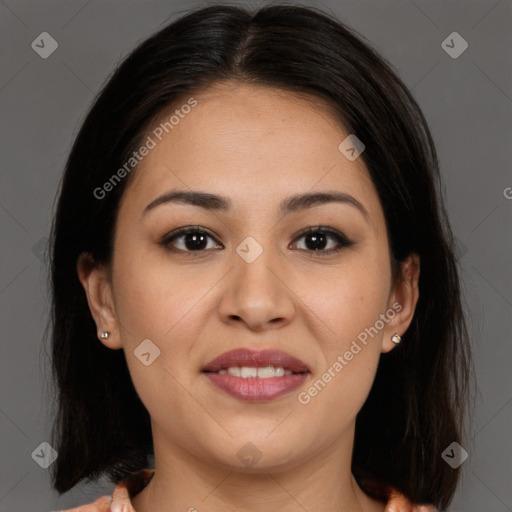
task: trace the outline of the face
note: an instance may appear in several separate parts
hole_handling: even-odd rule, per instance
[[[352,431],[356,417],[372,386],[380,354],[393,349],[392,335],[407,330],[417,299],[417,258],[404,262],[406,280],[392,283],[388,239],[382,207],[362,158],[350,160],[337,148],[349,134],[321,102],[274,89],[247,85],[223,84],[193,96],[197,104],[160,137],[149,133],[156,144],[140,162],[123,196],[118,214],[110,279],[103,268],[88,269],[79,264],[80,274],[98,330],[112,333],[103,343],[112,349],[123,349],[134,386],[151,416],[155,444],[224,466],[250,469],[244,457],[253,453],[266,468],[284,468],[315,456]],[[216,357],[236,349],[280,351],[265,358],[228,359],[220,362],[214,376],[204,371]],[[204,196],[195,202],[169,197],[172,192],[199,192],[219,197]],[[287,370],[263,370],[270,379],[248,376],[270,362]],[[250,367],[238,378],[235,366]],[[302,368],[293,365],[289,356],[303,362]]]

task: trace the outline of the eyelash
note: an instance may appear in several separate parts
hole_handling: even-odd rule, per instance
[[[321,257],[336,253],[349,246],[354,245],[354,243],[341,233],[333,229],[326,226],[310,227],[303,231],[294,239],[293,243],[305,236],[312,234],[316,234],[320,233],[333,239],[339,244],[337,248],[328,250],[316,250],[300,249],[300,251],[310,252],[312,257]],[[196,253],[195,256],[198,256],[210,249],[190,250],[177,249],[169,247],[172,242],[179,238],[191,233],[205,235],[211,238],[218,243],[213,236],[206,230],[199,226],[188,226],[180,229],[164,236],[160,243],[160,245],[173,252],[190,253]]]

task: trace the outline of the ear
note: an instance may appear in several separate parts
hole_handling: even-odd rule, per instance
[[[90,311],[96,324],[98,333],[98,339],[107,347],[111,349],[118,349],[122,348],[117,321],[110,282],[107,269],[102,265],[95,263],[91,255],[87,253],[81,253],[78,258],[77,263],[77,271],[79,279],[85,291]],[[111,333],[107,339],[102,339],[100,335],[105,331]]]
[[[391,339],[394,334],[399,334],[401,337],[405,333],[413,319],[419,295],[420,258],[416,253],[411,253],[401,264],[401,275],[398,276],[391,290],[388,306],[388,311],[394,311],[396,314],[388,321],[384,330],[384,335],[381,352],[386,353],[392,350],[396,345]]]

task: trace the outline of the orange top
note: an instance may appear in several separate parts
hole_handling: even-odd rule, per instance
[[[130,498],[134,496],[146,486],[154,475],[154,469],[144,469],[132,475],[121,481],[115,486],[115,490],[111,496],[102,496],[93,503],[75,508],[60,512],[136,512],[132,506]],[[393,489],[386,506],[385,512],[438,512],[433,506],[418,506],[413,504],[407,500],[404,495]]]

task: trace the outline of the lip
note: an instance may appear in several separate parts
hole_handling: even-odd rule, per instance
[[[210,362],[203,368],[202,372],[216,388],[234,397],[245,401],[258,402],[271,400],[289,392],[301,385],[310,375],[309,369],[304,362],[282,351],[272,350],[255,351],[246,349],[237,349],[222,354]],[[250,377],[245,378],[224,374],[215,373],[222,369],[226,369],[233,366],[244,367],[263,367],[268,366],[281,367],[295,373],[288,375],[263,379]]]
[[[308,372],[264,379],[254,378],[243,378],[225,374],[211,373],[203,373],[215,387],[234,397],[245,401],[254,402],[268,401],[276,398],[293,390],[302,384],[309,377],[310,373]]]
[[[236,349],[223,353],[211,361],[203,368],[202,372],[217,372],[222,369],[226,369],[233,366],[258,367],[256,368],[269,366],[282,367],[296,373],[302,373],[309,372],[308,366],[301,360],[282,351],[269,349],[257,351],[246,349]]]

